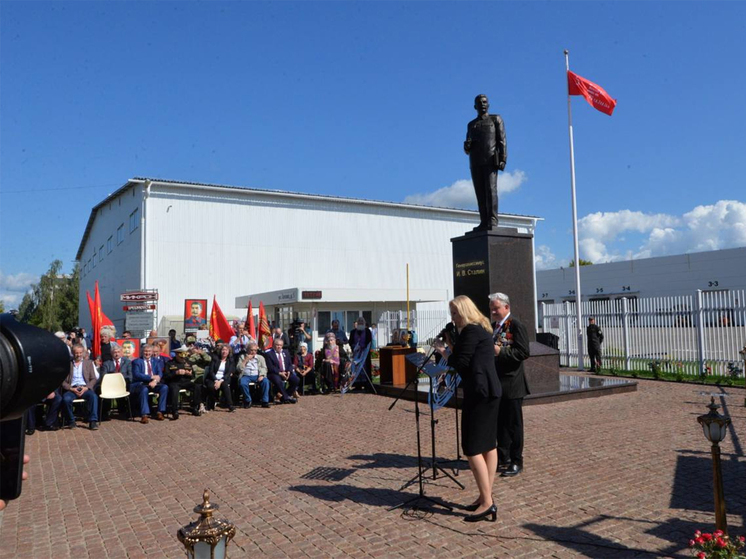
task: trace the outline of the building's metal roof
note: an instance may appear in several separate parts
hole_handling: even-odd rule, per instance
[[[308,199],[314,199],[352,203],[359,203],[428,211],[454,213],[466,215],[474,215],[478,213],[474,210],[467,210],[463,209],[421,205],[401,202],[394,202],[348,197],[304,193],[288,191],[218,184],[143,177],[133,177],[122,186],[92,208],[75,260],[79,261],[91,230],[97,212],[100,208],[119,196],[130,187],[147,182],[169,185],[199,188],[205,187],[256,193],[264,195],[278,194],[284,196]],[[526,218],[539,221],[544,219],[536,216],[517,214],[499,214]]]

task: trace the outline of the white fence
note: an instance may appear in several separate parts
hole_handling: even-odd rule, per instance
[[[418,347],[426,347],[435,336],[443,329],[450,318],[448,311],[442,310],[426,310],[422,311],[410,310],[409,317],[409,329],[416,331]],[[377,322],[378,330],[378,345],[383,346],[391,341],[391,334],[394,329],[407,329],[407,311],[389,311],[381,314]]]
[[[651,362],[660,362],[662,371],[694,375],[702,373],[724,375],[729,373],[729,362],[743,369],[744,353],[740,353],[746,343],[746,296],[744,290],[714,292],[697,291],[693,296],[661,297],[639,299],[635,298],[599,301],[582,301],[581,308],[584,343],[583,367],[589,367],[585,329],[588,317],[594,316],[604,335],[602,354],[605,367],[624,369],[649,369]],[[559,304],[541,304],[540,323],[544,331],[558,335],[562,365],[578,367],[578,345],[576,325],[576,306],[573,301]]]

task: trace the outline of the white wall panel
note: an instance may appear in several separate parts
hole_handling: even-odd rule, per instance
[[[589,297],[620,296],[627,293],[640,297],[692,295],[697,289],[708,290],[746,289],[746,247],[738,248],[610,263],[581,267],[581,294],[584,300]],[[560,303],[575,288],[575,272],[573,268],[537,271],[537,291],[540,300],[553,300]],[[630,287],[628,291],[622,287]]]
[[[146,203],[145,225],[136,231],[145,235],[144,285],[140,285],[140,256],[139,235],[128,234],[129,214],[143,195],[143,187],[137,186],[135,199],[129,190],[122,195],[121,213],[103,211],[97,216],[83,252],[84,259],[112,233],[116,236],[116,226],[123,221],[127,230],[125,244],[115,247],[115,256],[81,281],[81,323],[88,323],[85,290],[92,289],[94,279],[100,279],[105,312],[113,319],[123,318],[119,294],[126,289],[159,289],[159,317],[182,315],[184,298],[217,298],[225,314],[243,316],[246,310],[234,308],[236,296],[302,286],[306,288],[401,288],[403,301],[406,287],[406,263],[410,268],[410,289],[440,289],[452,296],[452,250],[450,239],[470,230],[479,221],[476,213],[399,206],[316,196],[291,195],[277,192],[210,187],[153,181]],[[501,225],[519,227],[524,231],[534,228],[535,218],[501,215]]]
[[[95,280],[99,280],[99,289],[104,313],[112,320],[120,334],[124,325],[124,313],[119,295],[127,289],[139,289],[140,279],[141,224],[133,233],[129,232],[129,217],[133,210],[141,206],[142,196],[140,187],[133,187],[101,207],[98,210],[81,257],[81,270],[96,249],[97,254],[100,246],[104,245],[104,259],[85,273],[81,273],[79,292],[79,315],[78,322],[90,332],[90,317],[86,295],[87,290],[94,296]],[[124,224],[124,241],[117,245],[117,228]],[[106,247],[109,236],[113,236],[113,250],[109,254]]]

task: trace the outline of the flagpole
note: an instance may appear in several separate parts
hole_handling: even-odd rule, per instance
[[[584,367],[583,363],[584,353],[582,326],[580,277],[580,266],[578,236],[576,193],[574,149],[573,131],[571,105],[571,100],[568,80],[568,94],[567,98],[568,112],[568,122],[570,153],[571,177],[572,216],[573,227],[575,270],[575,276],[576,290],[575,288],[576,307],[578,362],[578,369],[582,371]],[[566,48],[564,51],[567,72],[569,72],[569,52]]]

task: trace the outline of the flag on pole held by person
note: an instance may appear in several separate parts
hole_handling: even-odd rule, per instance
[[[245,326],[248,333],[250,337],[256,340],[256,331],[253,314],[253,309],[251,301],[249,301],[246,324]]]
[[[95,283],[94,305],[93,330],[93,352],[95,357],[99,356],[101,351],[100,344],[101,344],[100,331],[103,326],[113,326],[113,322],[103,313],[99,288],[98,279]]]
[[[568,81],[568,89],[569,95],[582,95],[592,107],[600,111],[611,116],[617,103],[604,89],[589,80],[581,77],[567,69]]]
[[[87,299],[88,303],[91,322],[91,326],[92,330],[95,330],[95,317],[96,319],[95,305],[94,301],[89,291],[86,291]]]
[[[212,310],[210,320],[209,333],[211,338],[214,340],[220,339],[227,343],[229,342],[234,333],[234,331],[230,324],[225,317],[216,300],[216,296],[214,295]]]
[[[272,335],[266,313],[262,302],[260,302],[259,309],[258,345],[261,350],[266,350],[272,345]]]

